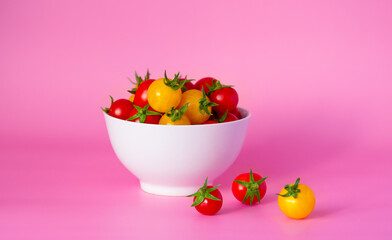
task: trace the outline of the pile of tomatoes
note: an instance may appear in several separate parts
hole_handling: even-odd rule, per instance
[[[111,96],[111,107],[102,109],[111,116],[121,119],[135,122],[152,124],[173,125],[213,124],[238,120],[242,117],[238,108],[239,96],[235,89],[229,85],[224,85],[219,81],[211,77],[206,77],[199,80],[193,84],[192,80],[181,77],[180,73],[175,74],[172,79],[168,78],[165,71],[164,77],[155,80],[150,78],[150,74],[148,70],[146,75],[143,80],[136,72],[136,78],[135,87],[128,91],[132,94],[129,99],[119,99],[114,102]]]
[[[278,194],[278,203],[279,207],[284,214],[290,218],[299,219],[305,218],[313,211],[315,204],[315,197],[313,191],[307,186],[299,183],[301,178],[298,178],[294,184],[287,184]],[[259,174],[253,173],[251,169],[249,173],[242,173],[235,178],[232,184],[232,192],[235,198],[244,204],[250,205],[260,203],[261,199],[265,196],[267,189],[266,181],[267,177],[262,178]],[[214,215],[222,208],[223,202],[223,198],[221,193],[218,188],[220,185],[214,186],[207,185],[207,180],[206,178],[204,185],[195,193],[187,197],[193,197],[193,203],[190,207],[194,207],[197,211],[205,215]]]

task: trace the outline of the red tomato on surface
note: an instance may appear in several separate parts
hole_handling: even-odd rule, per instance
[[[192,82],[188,82],[184,84],[184,86],[186,89],[187,90],[195,89],[195,87],[193,83]],[[188,79],[182,78],[179,79],[180,82]]]
[[[141,83],[138,87],[135,94],[134,101],[133,101],[135,105],[142,107],[143,107],[148,104],[147,95],[147,91],[149,87],[155,80],[151,79],[150,79]]]
[[[156,112],[147,104],[146,106],[142,108],[138,106],[135,106],[134,108],[130,113],[127,119],[129,121],[137,122],[141,123],[158,124],[159,124],[160,118],[161,118],[161,114]],[[134,118],[135,119],[130,119],[130,118]]]
[[[197,81],[194,85],[195,89],[197,89],[201,91],[202,89],[203,88],[206,94],[207,93],[210,91],[207,85],[208,84],[209,86],[213,86],[213,81],[215,80],[216,82],[216,79],[211,77],[207,77],[203,78]]]
[[[217,213],[221,208],[223,203],[223,198],[219,190],[217,189],[219,185],[215,186],[215,187],[207,185],[207,180],[206,178],[204,185],[197,192],[193,194],[188,196],[189,197],[194,197],[193,199],[193,203],[190,207],[195,207],[198,212],[205,215],[213,215]]]
[[[242,203],[251,205],[254,203],[259,202],[265,196],[267,188],[265,181],[267,177],[263,178],[257,173],[252,173],[252,170],[250,170],[250,173],[244,173],[237,176],[233,182],[232,186],[232,190],[233,194],[237,200],[241,201]]]
[[[231,112],[235,110],[237,106],[239,101],[239,97],[238,94],[234,88],[230,87],[224,87],[222,88],[210,93],[209,97],[210,101],[211,101],[218,104],[218,106],[213,107],[214,110],[219,113],[223,113],[227,111]]]
[[[126,119],[127,119],[132,109],[134,108],[132,102],[127,99],[118,99],[112,103],[108,111],[108,114],[113,117],[125,120]]]

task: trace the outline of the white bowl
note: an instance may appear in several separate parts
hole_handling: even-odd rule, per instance
[[[154,194],[172,196],[184,196],[194,193],[204,182],[207,176],[210,183],[231,166],[240,152],[245,138],[251,114],[244,109],[240,108],[240,112],[244,118],[231,122],[216,124],[175,126],[171,125],[142,124],[123,120],[112,117],[104,113],[107,128],[112,146],[118,158],[125,166],[130,171],[139,179],[142,190]]]

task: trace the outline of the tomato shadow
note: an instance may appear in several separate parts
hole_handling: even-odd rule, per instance
[[[330,217],[330,216],[335,215],[339,213],[348,209],[349,208],[348,206],[340,205],[333,205],[318,207],[317,208],[317,204],[314,210],[309,217],[309,218],[314,219]]]

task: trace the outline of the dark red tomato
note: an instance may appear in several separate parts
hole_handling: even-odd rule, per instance
[[[238,119],[241,119],[242,117],[241,113],[238,108],[235,108],[231,113],[235,115]]]
[[[212,108],[214,109],[214,110],[219,113],[223,113],[227,111],[231,112],[235,110],[239,101],[239,97],[238,94],[234,88],[230,87],[225,87],[220,89],[219,89],[211,93],[209,96],[210,101],[214,102],[215,103],[219,105]]]
[[[197,89],[201,91],[202,89],[202,87],[207,94],[210,91],[207,85],[208,84],[209,86],[213,86],[213,81],[215,80],[216,82],[216,79],[211,77],[206,77],[204,78],[203,78],[197,81],[194,85],[195,89]]]
[[[128,121],[139,122],[140,124],[141,120],[141,119],[145,119],[143,123],[155,124],[159,124],[159,121],[161,117],[161,115],[149,115],[149,113],[153,112],[157,113],[150,107],[145,106],[145,108],[141,108],[141,110],[138,110],[136,106],[130,113],[127,119],[128,119],[138,114],[138,116],[136,119],[130,120]],[[147,111],[146,109],[147,107]]]
[[[250,205],[254,203],[259,202],[265,196],[267,188],[265,181],[266,178],[262,178],[258,173],[252,173],[251,169],[250,172],[241,174],[237,176],[233,182],[232,187],[232,191],[235,198],[245,204],[249,204]],[[245,200],[246,194],[248,196]]]
[[[232,113],[227,113],[226,118],[222,119],[224,114],[218,113],[219,118],[220,122],[229,122],[238,120],[238,118]]]
[[[205,215],[213,215],[217,213],[221,208],[223,203],[223,199],[221,194],[219,190],[217,189],[213,190],[215,191],[210,192],[210,194],[219,199],[221,200],[219,201],[213,199],[205,198],[199,205],[195,206],[196,210],[201,213]],[[213,186],[207,186],[207,189],[213,188]],[[193,201],[195,201],[196,197],[194,197]]]
[[[220,122],[213,120],[209,120],[203,123],[204,124],[215,124]]]
[[[138,106],[143,107],[148,104],[147,95],[147,91],[152,82],[156,80],[150,79],[141,83],[138,87],[135,94],[134,100],[134,104]]]
[[[187,90],[195,89],[195,87],[193,83],[192,82],[188,82],[184,84],[184,86],[186,89]],[[179,81],[183,81],[187,79],[181,78],[180,77]]]
[[[113,117],[125,120],[127,119],[130,113],[134,107],[133,106],[132,102],[131,102],[127,99],[118,99],[112,103],[109,109],[108,114]]]

